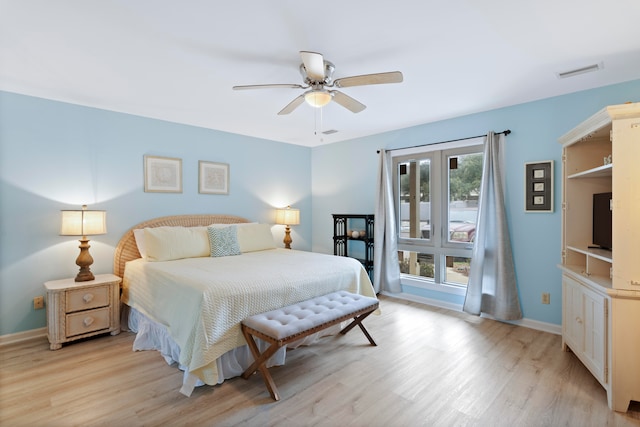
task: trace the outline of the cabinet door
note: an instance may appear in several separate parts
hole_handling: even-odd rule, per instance
[[[608,381],[606,368],[607,364],[607,308],[608,301],[606,297],[587,288],[579,282],[567,276],[563,276],[563,307],[563,338],[565,342],[601,384],[605,385]]]
[[[574,353],[579,354],[584,350],[584,334],[583,307],[582,286],[576,281],[569,277],[563,275],[562,284],[563,282],[563,332],[565,343],[571,348]]]
[[[584,340],[584,357],[583,361],[598,380],[603,384],[608,382],[606,376],[606,371],[605,367],[607,362],[606,353],[607,309],[606,310],[607,299],[603,296],[587,289],[583,289],[585,335]]]

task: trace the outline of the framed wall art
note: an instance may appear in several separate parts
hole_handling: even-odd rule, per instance
[[[182,160],[178,158],[151,156],[146,155],[144,158],[144,192],[151,192],[182,193]]]
[[[553,161],[530,162],[525,163],[525,212],[553,212],[553,173]]]
[[[199,161],[199,193],[204,194],[220,194],[225,195],[229,193],[229,165],[224,163],[220,163],[204,161]]]

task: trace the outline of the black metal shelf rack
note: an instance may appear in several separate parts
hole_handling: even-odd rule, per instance
[[[334,255],[350,257],[357,259],[361,262],[371,279],[373,280],[374,227],[374,214],[333,214],[334,230],[333,236],[334,246]],[[356,248],[354,245],[359,245],[361,242],[365,247]],[[350,255],[355,254],[356,256]]]

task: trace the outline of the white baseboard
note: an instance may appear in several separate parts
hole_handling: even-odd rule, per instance
[[[390,293],[382,290],[381,294],[394,298],[415,302],[437,307],[462,312],[462,305],[429,298],[424,297],[407,293]]]
[[[406,293],[390,293],[383,290],[383,295],[393,298],[401,299],[432,306],[462,312],[462,305],[423,297]],[[32,339],[46,337],[47,329],[48,328],[44,327],[27,331],[0,336],[0,347],[19,342]],[[512,324],[559,335],[561,335],[562,329],[561,325],[558,325],[526,318],[515,321],[510,321],[504,322]],[[482,315],[482,317],[491,318],[491,316]]]
[[[0,336],[0,347],[7,345],[12,344],[23,341],[30,340],[38,338],[46,337],[47,331],[47,327],[40,328],[11,334],[9,334]]]
[[[460,312],[462,312],[462,305],[423,297],[406,293],[391,293],[384,291],[380,294],[390,297],[414,302]],[[525,318],[523,319],[512,321],[503,321],[506,323],[551,333],[561,335],[562,331],[562,325],[553,324]],[[483,317],[495,320],[490,316],[484,314],[480,317]]]
[[[562,335],[562,325],[553,324],[545,322],[529,319],[524,318],[519,320],[512,321],[508,321],[505,323],[515,324],[513,325],[521,326],[536,330],[547,332],[558,335]],[[490,318],[490,315],[485,317]]]

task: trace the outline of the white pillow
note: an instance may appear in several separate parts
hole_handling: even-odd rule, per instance
[[[210,255],[210,248],[207,227],[167,227],[147,228],[144,229],[144,244],[146,251],[146,261],[164,261],[187,258],[206,257]]]
[[[141,256],[141,258],[146,259],[147,255],[146,254],[146,249],[144,239],[144,229],[134,229],[133,232],[137,248]]]
[[[277,248],[276,247],[271,230],[271,226],[268,224],[249,223],[245,224],[237,224],[237,236],[240,250],[243,253]]]

